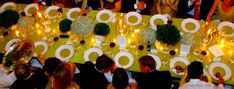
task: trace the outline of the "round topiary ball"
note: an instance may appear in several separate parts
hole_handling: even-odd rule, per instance
[[[166,24],[161,26],[157,29],[156,34],[156,39],[159,41],[164,43],[168,45],[174,45],[180,41],[181,37],[181,35],[179,31],[174,25]]]
[[[59,28],[61,32],[65,33],[69,31],[70,31],[71,27],[72,21],[68,19],[64,19],[62,20],[61,20],[59,24]]]
[[[1,13],[0,14],[0,26],[3,27],[9,28],[10,27],[15,24],[17,24],[18,20],[19,20],[20,16],[17,11],[11,10],[7,10]]]
[[[108,25],[105,23],[97,23],[94,28],[94,34],[96,35],[100,35],[105,36],[109,34],[110,32],[110,30],[109,25]]]

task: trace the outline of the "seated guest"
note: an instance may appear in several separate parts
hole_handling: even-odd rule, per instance
[[[177,5],[179,0],[154,0],[153,8],[151,10],[150,8],[151,15],[158,14],[167,14],[171,16],[171,17],[175,17],[175,16],[177,12]]]
[[[107,9],[117,12],[121,10],[122,6],[122,0],[101,0],[101,8],[106,9]]]
[[[136,80],[138,84],[139,89],[170,89],[171,87],[171,77],[170,72],[166,71],[165,71],[161,73],[160,71],[156,70],[156,63],[154,59],[150,56],[146,55],[148,56],[145,56],[141,57],[138,61],[140,65],[140,69],[142,73],[137,76],[139,77],[134,77]]]
[[[41,61],[38,60],[44,60],[46,59],[42,56],[44,55],[39,55],[37,58],[36,56],[32,57],[32,59],[28,62],[30,69],[30,76],[26,79],[22,80],[21,78],[21,80],[17,79],[16,83],[15,81],[12,87],[15,89],[20,89],[18,88],[23,89],[44,89],[47,84],[48,80],[48,78],[45,74],[43,68],[42,70],[43,66]],[[41,82],[42,81],[44,82]],[[22,86],[23,85],[25,86]]]
[[[107,89],[137,89],[137,85],[135,84],[129,83],[129,80],[127,72],[122,68],[118,68],[114,71],[113,76],[112,83],[107,86]]]
[[[113,60],[109,57],[105,55],[102,55],[97,58],[95,66],[94,65],[92,62],[86,62],[85,64],[85,68],[87,68],[86,71],[80,73],[80,78],[81,76],[80,83],[81,89],[106,89],[108,84],[112,81],[111,70],[112,72],[115,68],[115,64]]]
[[[28,86],[26,82],[26,78],[27,80],[30,75],[30,69],[29,65],[23,62],[19,62],[15,64],[17,65],[16,66],[14,70],[15,74],[15,75],[17,79],[11,86],[12,89],[28,89],[30,88],[25,88]]]
[[[93,10],[99,10],[97,9],[101,8],[100,0],[74,0],[74,4],[73,2],[74,6],[74,7],[78,7],[84,9],[82,10],[86,9],[90,9],[89,8]]]
[[[21,4],[29,4],[34,3],[34,0],[0,0],[0,4],[3,3],[1,4],[8,2],[13,2]]]
[[[84,87],[86,83],[85,80],[86,80],[84,76],[93,76],[91,75],[93,71],[94,69],[95,71],[95,67],[93,66],[95,66],[91,61],[87,61],[87,62],[84,63],[86,64],[77,64],[79,63],[76,64],[77,68],[77,70],[74,77],[74,81],[79,85],[80,85],[81,89],[84,89],[81,87]]]
[[[38,57],[32,57],[32,58],[29,62],[28,64],[30,65],[31,75],[27,80],[26,79],[28,86],[26,86],[30,89],[44,89],[46,85],[48,80],[48,76],[46,76],[44,72],[45,72],[43,69],[43,60],[45,60],[45,59],[44,55],[40,54],[39,53]],[[41,82],[42,81],[44,82]]]
[[[136,2],[136,0],[122,0],[122,4],[121,11],[119,12],[127,13],[132,11],[136,11],[135,7],[134,9],[134,5]]]
[[[215,0],[215,2],[210,11],[207,17],[207,21],[211,21],[214,13],[217,8],[217,12],[218,10],[217,14],[213,17],[218,17],[216,18],[222,21],[227,21],[234,22],[234,0]]]
[[[80,89],[79,85],[77,85],[74,81],[73,83],[74,73],[76,71],[72,70],[74,69],[74,64],[70,63],[60,63],[54,71],[52,76],[50,78],[48,83],[46,87],[46,89]]]
[[[61,63],[63,62],[57,58],[53,57],[49,57],[51,58],[48,58],[45,60],[44,67],[43,67],[45,71],[45,74],[48,76],[52,75],[57,66]]]
[[[5,66],[6,65],[6,61],[2,60],[4,59],[4,55],[2,52],[0,55],[0,63],[1,61],[0,66],[0,89],[9,89],[10,86],[16,81],[16,77],[14,72],[11,71],[9,67]]]
[[[206,82],[205,82],[201,80],[200,79],[203,73],[203,64],[200,62],[196,61],[192,62],[189,66],[188,64],[187,71],[184,75],[181,81],[181,82],[185,82],[184,81],[185,77],[187,77],[187,74],[190,79],[189,82],[185,83],[186,84],[181,83],[180,87],[178,88],[181,89],[224,89],[222,84],[225,82],[223,81],[217,81],[219,82],[219,86],[217,88],[214,84]],[[224,79],[219,78],[219,80],[221,79],[222,80]]]
[[[178,11],[176,17],[179,18],[193,18],[199,20],[206,20],[206,18],[214,2],[214,0],[179,0],[177,7]]]

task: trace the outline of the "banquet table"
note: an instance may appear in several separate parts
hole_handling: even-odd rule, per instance
[[[204,65],[205,70],[209,70],[208,69],[213,60],[218,60],[228,66],[232,70],[230,71],[231,77],[224,83],[234,85],[234,72],[233,74],[234,66],[234,54],[229,50],[234,50],[234,37],[225,37],[221,37],[217,34],[211,38],[207,37],[206,33],[208,29],[205,27],[206,21],[198,21],[200,25],[199,31],[195,33],[189,33],[184,31],[181,27],[181,22],[186,19],[174,18],[169,18],[170,21],[172,21],[172,25],[175,25],[179,30],[182,35],[188,34],[189,38],[182,38],[182,40],[194,40],[190,42],[194,42],[187,56],[180,56],[180,47],[183,42],[181,41],[175,45],[171,46],[162,46],[162,48],[156,47],[155,43],[151,44],[151,50],[149,53],[147,50],[147,44],[141,42],[140,37],[141,30],[151,26],[149,21],[152,16],[148,15],[142,15],[142,21],[137,25],[133,26],[127,25],[126,20],[124,17],[127,13],[113,12],[114,16],[114,19],[107,23],[110,27],[110,34],[104,37],[104,40],[100,42],[100,46],[95,45],[96,40],[93,32],[87,35],[82,36],[75,34],[71,31],[68,34],[70,38],[60,38],[59,23],[62,19],[66,18],[66,14],[70,8],[63,8],[63,12],[61,16],[54,19],[50,19],[42,20],[48,22],[47,26],[50,28],[48,33],[48,29],[43,28],[39,21],[35,21],[35,23],[39,23],[31,26],[27,29],[20,28],[19,26],[15,29],[9,29],[9,36],[0,36],[0,52],[6,52],[5,47],[10,40],[15,39],[23,39],[30,40],[34,42],[43,41],[48,45],[48,49],[45,53],[46,58],[53,57],[59,55],[62,57],[67,57],[72,52],[65,49],[60,49],[65,47],[60,47],[63,45],[71,45],[74,49],[74,55],[69,59],[64,61],[70,61],[78,63],[83,63],[85,62],[85,54],[90,48],[99,49],[105,54],[114,59],[119,52],[128,53],[133,56],[133,64],[126,70],[136,71],[140,71],[138,62],[137,60],[142,56],[151,54],[159,58],[161,62],[161,68],[158,70],[166,70],[171,71],[171,75],[174,77],[181,77],[182,75],[175,74],[170,66],[170,61],[177,58],[181,59],[186,59],[190,62],[195,60],[202,61]],[[214,59],[215,57],[212,53],[208,48],[216,44],[219,45],[222,38],[224,38],[225,42],[229,42],[229,44],[224,44],[223,48],[224,55]],[[98,23],[96,16],[99,11],[92,10],[86,15],[94,24]],[[118,40],[117,36],[124,36],[127,40],[126,44],[126,49],[119,49]],[[121,65],[127,65],[130,61],[127,56],[120,56],[117,62]],[[92,61],[95,61],[99,54],[94,52],[90,52],[86,57]],[[16,4],[17,8],[16,9],[19,13],[23,11],[26,5],[22,4]],[[218,67],[211,71],[215,73],[219,71],[223,75],[227,74],[222,68]],[[211,28],[216,30],[220,22],[212,22],[208,24],[210,24]],[[35,48],[35,52],[39,53],[43,52],[45,48],[42,46],[38,46]],[[179,65],[185,68],[186,64],[180,61],[177,61],[173,66]],[[187,23],[186,28],[190,29],[194,29],[195,27],[192,23]],[[157,20],[153,24],[163,25],[163,20]],[[129,22],[136,22],[137,18],[133,17],[129,17]],[[104,14],[99,18],[105,20],[109,18],[109,16]],[[175,50],[176,54],[171,56],[168,51]],[[56,11],[52,11],[48,14],[53,15],[57,15]],[[139,50],[138,47],[140,45],[144,46],[144,50]],[[77,13],[72,13],[71,17],[78,17]],[[205,56],[199,53],[202,51],[206,51],[207,53]],[[112,43],[116,43],[115,47],[110,47],[109,44]],[[56,54],[56,51],[59,47],[61,52]],[[79,42],[84,39],[85,43],[83,45]],[[209,40],[206,44],[204,40]],[[214,78],[213,82],[217,82]],[[58,41],[53,39],[58,38]],[[119,27],[124,26],[123,29]],[[122,22],[121,24],[120,19]]]

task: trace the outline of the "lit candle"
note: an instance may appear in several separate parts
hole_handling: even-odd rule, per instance
[[[122,20],[120,18],[119,23],[121,26],[122,24]]]
[[[40,19],[42,16],[43,15],[39,12],[37,13],[39,17]]]
[[[131,39],[128,39],[128,43],[130,44],[132,42]]]
[[[39,24],[37,22],[36,24],[36,28],[39,28]]]
[[[179,51],[177,50],[179,49],[175,49],[175,52]]]
[[[224,47],[224,43],[222,43],[221,46],[222,49]]]
[[[211,29],[209,29],[207,33],[208,33],[208,36],[211,32]]]
[[[116,43],[118,41],[115,39],[113,39],[113,42]]]
[[[95,41],[95,39],[93,37],[91,40],[91,43],[94,43]]]
[[[41,31],[39,30],[37,30],[39,36],[41,33]]]
[[[134,38],[135,36],[134,32],[133,34],[132,32],[131,37]]]
[[[229,54],[232,55],[233,51],[231,50],[229,50]]]
[[[19,31],[17,29],[16,32],[15,32],[17,37],[19,37]]]

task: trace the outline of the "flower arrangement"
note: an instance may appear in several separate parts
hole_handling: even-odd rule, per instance
[[[142,41],[142,43],[147,44],[149,42],[151,43],[149,44],[155,43],[156,39],[156,31],[153,29],[148,27],[141,30],[143,31],[140,33],[140,38]]]
[[[174,25],[166,24],[161,26],[157,29],[156,34],[156,39],[159,41],[164,43],[168,45],[174,45],[180,41],[181,37],[181,35],[179,31]]]
[[[84,36],[90,34],[94,29],[94,25],[91,20],[87,17],[83,16],[80,16],[74,20],[71,26],[71,28],[75,34],[82,36]]]
[[[21,28],[26,29],[31,25],[34,23],[34,18],[26,16],[25,17],[21,17],[18,21],[18,24]]]
[[[108,25],[105,23],[97,23],[94,28],[94,34],[97,35],[105,36],[109,34],[110,32],[110,30],[109,25]]]
[[[187,34],[183,34],[182,36],[181,43],[187,45],[194,46],[195,42],[196,42],[193,36],[193,34],[185,33]]]
[[[17,11],[11,10],[7,10],[1,13],[0,14],[0,26],[3,27],[9,28],[10,27],[15,24],[17,24],[18,20],[19,20],[20,16]]]
[[[65,33],[69,31],[70,31],[71,27],[72,21],[68,19],[64,19],[62,20],[61,20],[59,24],[59,28],[61,32]]]

